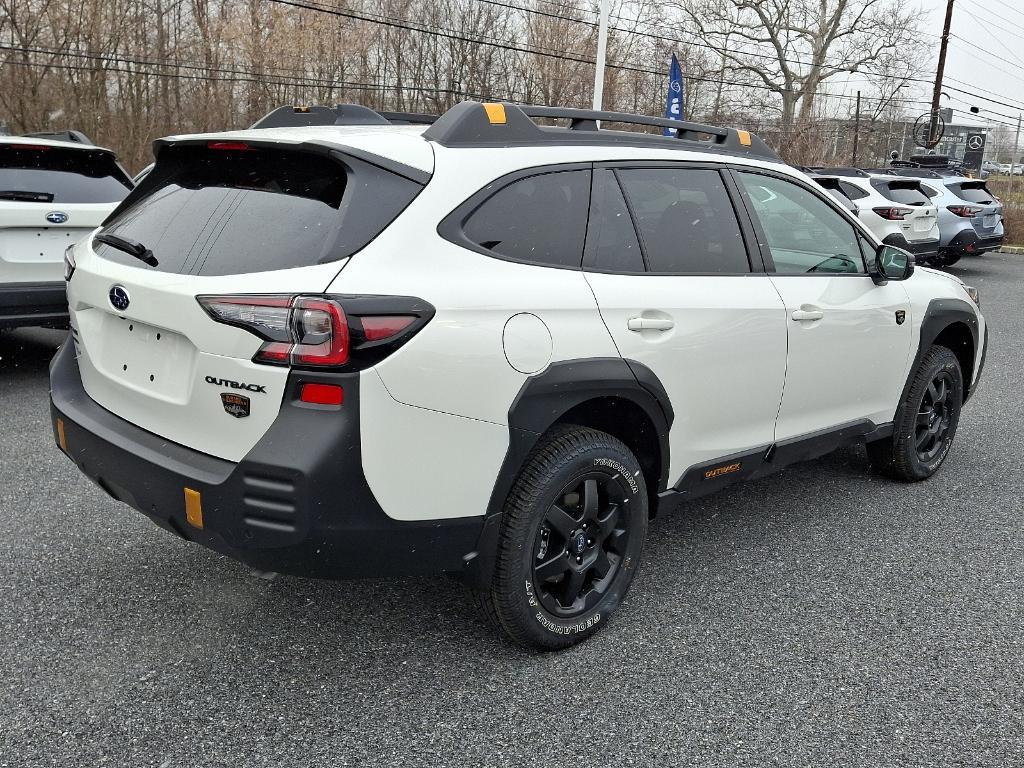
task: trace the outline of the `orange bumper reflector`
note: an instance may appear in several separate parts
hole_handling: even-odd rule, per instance
[[[58,444],[62,451],[67,452],[67,444],[65,432],[65,426],[63,420],[57,417],[56,422],[57,440]]]
[[[743,130],[737,130],[737,134],[741,145],[747,147],[752,146],[752,142],[750,132]]]
[[[196,528],[203,529],[203,515],[201,503],[201,496],[200,492],[186,487],[184,490],[185,508],[187,522]]]
[[[484,103],[483,106],[486,112],[488,119],[491,124],[506,124],[506,114],[504,105],[500,103]]]

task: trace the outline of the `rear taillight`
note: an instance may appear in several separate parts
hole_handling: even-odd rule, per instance
[[[981,213],[983,209],[979,207],[967,205],[949,205],[946,209],[958,216],[967,218],[971,218]]]
[[[307,368],[336,368],[348,365],[355,350],[363,364],[369,364],[387,354],[421,327],[433,313],[433,308],[418,300],[411,300],[408,314],[399,314],[394,311],[397,302],[404,305],[407,300],[400,297],[388,297],[383,300],[372,297],[342,297],[299,295],[241,295],[196,297],[200,304],[210,317],[218,322],[239,327],[261,338],[264,342],[252,359],[256,363]],[[352,303],[355,315],[348,313],[344,304]]]
[[[336,367],[347,363],[349,354],[349,329],[344,311],[337,302],[319,297],[291,296],[204,296],[197,299],[210,316],[217,321],[243,328],[266,340],[252,360],[264,364]]]
[[[74,255],[74,245],[69,245],[65,250],[63,259],[64,267],[64,277],[65,281],[70,281],[76,268],[76,261]]]
[[[872,209],[874,213],[887,220],[901,221],[905,219],[907,215],[912,213],[914,209],[892,206],[894,207],[876,207]]]

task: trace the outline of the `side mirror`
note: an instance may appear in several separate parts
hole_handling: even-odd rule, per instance
[[[914,257],[906,251],[896,247],[882,244],[876,251],[874,262],[869,270],[869,274],[876,284],[882,285],[891,280],[899,281],[908,279],[914,273]]]

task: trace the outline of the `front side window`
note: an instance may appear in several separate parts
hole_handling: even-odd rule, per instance
[[[772,176],[741,172],[738,175],[751,200],[755,215],[759,221],[777,273],[786,274],[847,273],[864,273],[865,269],[857,234],[853,226],[837,211],[820,198],[799,185]]]
[[[539,174],[510,183],[483,202],[468,218],[463,225],[463,234],[474,244],[503,257],[542,265],[579,268],[581,264],[590,196],[590,170],[575,170]]]
[[[618,175],[634,213],[647,258],[649,271],[657,273],[745,273],[750,271],[744,243],[736,216],[721,176],[717,170],[680,168],[635,168],[617,171]]]

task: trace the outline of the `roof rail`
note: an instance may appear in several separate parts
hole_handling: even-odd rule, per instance
[[[251,128],[272,128],[345,125],[385,125],[390,122],[378,113],[364,106],[355,104],[340,104],[333,107],[319,106],[284,106],[276,108],[253,124]]]
[[[758,138],[747,131],[626,113],[569,108],[466,101],[453,106],[424,132],[423,137],[445,146],[455,147],[563,144],[594,144],[617,143],[754,155],[779,162],[780,158]],[[599,121],[675,129],[675,137],[644,133],[607,130],[599,127]],[[568,128],[539,126],[532,118],[564,119],[571,121]]]
[[[867,169],[871,173],[910,177],[915,178],[941,178],[940,174],[931,169],[922,168],[915,166],[892,166],[894,167]]]
[[[21,134],[22,137],[31,138],[38,138],[84,144],[93,145],[93,143],[83,132],[72,130],[65,131],[45,132],[36,132]]]

